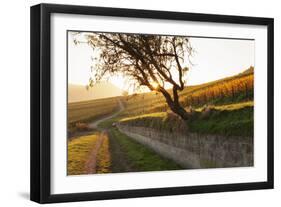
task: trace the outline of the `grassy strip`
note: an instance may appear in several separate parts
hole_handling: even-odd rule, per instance
[[[192,132],[207,134],[234,135],[232,136],[253,136],[254,115],[253,110],[254,110],[252,101],[246,102],[212,107],[208,112],[204,112],[202,107],[195,110],[198,111],[193,118],[189,122],[185,122],[176,116],[174,116],[170,113],[164,113],[166,112],[148,114],[132,117],[121,119],[121,123],[130,125],[135,126],[147,127],[171,132],[186,133],[188,130]]]
[[[97,139],[97,135],[93,134],[95,135],[82,136],[78,138],[68,141],[68,153],[67,174],[70,175],[78,175],[85,174],[85,164],[88,158],[89,154],[96,143]]]
[[[128,159],[135,166],[133,167],[137,169],[137,171],[154,171],[169,170],[173,170],[182,169],[181,167],[172,161],[164,158],[155,153],[155,152],[133,140],[129,137],[115,129],[111,128],[110,132],[114,139],[116,139],[118,143],[119,143],[121,148],[127,155]]]
[[[113,118],[112,118],[102,122],[97,126],[102,129],[107,129],[112,127],[113,123],[119,122],[118,121],[122,118],[118,116]]]
[[[236,136],[253,136],[254,117],[253,116],[253,107],[249,106],[241,109],[235,110],[217,110],[211,113],[208,117],[194,119],[188,123],[189,130],[192,132],[197,132],[205,134],[216,134]]]
[[[111,163],[111,156],[109,150],[109,139],[107,135],[102,135],[104,136],[104,140],[101,146],[101,147],[98,152],[97,159],[97,173],[108,173],[112,171],[110,171]]]
[[[183,133],[187,132],[187,127],[186,122],[181,119],[177,116],[171,113],[161,112],[160,113],[156,113],[148,114],[132,117],[121,119],[121,123],[130,125],[135,126],[152,128],[161,131],[175,132],[179,132]]]

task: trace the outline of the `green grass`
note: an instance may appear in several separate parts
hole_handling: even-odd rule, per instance
[[[197,113],[190,121],[186,122],[182,120],[178,117],[169,113],[161,112],[163,113],[154,113],[142,115],[126,118],[121,119],[120,121],[122,124],[126,124],[134,126],[148,127],[163,131],[175,132],[182,133],[186,133],[187,131],[205,134],[234,135],[232,136],[253,136],[254,113],[253,108],[253,104],[252,100],[247,102],[239,103],[217,106],[211,106],[210,108],[211,110],[205,115],[202,107],[196,109]]]
[[[166,112],[170,110],[166,103],[165,99],[163,98],[162,94],[154,92],[150,92],[146,93],[130,95],[125,97],[117,97],[88,101],[73,103],[68,103],[68,127],[69,131],[75,131],[75,123],[79,122],[86,123],[112,113],[118,108],[117,100],[121,99],[125,106],[125,110],[119,115],[119,118],[133,117],[148,114],[160,112]],[[208,91],[212,88],[218,86],[222,86],[226,85],[230,82],[237,80],[238,82],[245,79],[245,83],[247,78],[253,77],[253,70],[247,70],[246,72],[230,77],[202,84],[193,86],[186,86],[183,91],[179,93],[181,103],[183,107],[187,107],[191,104],[193,108],[198,108],[202,107],[206,104],[215,106],[226,105],[248,101],[253,99],[253,94],[248,94],[246,97],[242,87],[240,92],[235,93],[235,97],[231,97],[227,95],[219,96],[214,96],[213,98],[206,101],[201,101],[197,104],[192,104],[189,100],[194,94],[203,92],[203,94]],[[115,119],[102,124],[99,126],[105,127],[111,124],[119,119]],[[249,93],[254,91],[249,88]]]
[[[253,128],[254,121],[253,112],[253,106],[247,106],[242,108],[234,110],[213,110],[208,116],[203,118],[198,116],[198,118],[194,119],[188,123],[189,130],[192,132],[196,132],[204,134],[218,134],[232,136],[253,136]]]
[[[119,143],[121,148],[126,154],[130,162],[133,163],[135,169],[136,167],[137,171],[154,171],[169,170],[173,170],[182,169],[181,167],[172,161],[164,158],[160,156],[153,151],[141,144],[133,140],[129,137],[115,129],[111,128],[110,132],[114,139],[116,139],[118,143]]]
[[[177,132],[179,131],[183,133],[187,132],[187,127],[186,122],[181,119],[177,116],[172,113],[160,112],[156,113],[154,113],[142,115],[122,119],[119,121],[123,124],[126,124],[135,126],[146,127],[152,128],[160,131]]]
[[[106,115],[111,114],[117,109],[118,105],[117,100],[121,99],[125,106],[125,110],[115,118],[100,124],[100,128],[108,128],[115,122],[119,121],[137,126],[142,126],[154,128],[158,130],[165,130],[171,132],[185,132],[186,124],[172,116],[168,113],[170,110],[161,94],[154,92],[130,95],[125,97],[116,97],[68,104],[68,129],[69,133],[77,131],[75,127],[77,122],[86,123]],[[215,95],[210,99],[201,102],[197,104],[192,104],[192,108],[198,113],[195,118],[189,124],[188,128],[192,131],[202,133],[211,133],[241,135],[252,135],[253,117],[253,113],[251,110],[248,114],[242,110],[242,108],[253,107],[253,90],[249,88],[247,95],[241,85],[241,91],[239,90],[234,97],[226,95],[219,96]],[[207,92],[213,88],[219,86],[226,90],[230,90],[227,85],[238,80],[238,83],[245,82],[253,80],[253,69],[237,75],[198,85],[185,87],[180,93],[180,99],[182,106],[189,107],[190,102],[188,100],[192,96]],[[211,115],[202,119],[200,114],[205,105],[211,105],[212,109]],[[241,130],[238,129],[240,126]]]
[[[113,123],[117,122],[122,118],[119,116],[112,118],[102,122],[98,125],[98,127],[103,129],[107,129],[111,127]]]

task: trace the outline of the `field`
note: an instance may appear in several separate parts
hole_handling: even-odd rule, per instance
[[[95,145],[97,141],[97,135],[95,134],[93,135],[83,136],[78,139],[73,139],[75,140],[68,141],[68,166],[67,164],[68,170],[68,175],[75,175],[86,174],[85,168],[84,167],[90,153],[92,149]]]
[[[115,110],[117,109],[117,103],[118,97],[114,97],[114,98],[101,99],[90,101],[79,102],[71,103],[68,104],[68,122],[69,124],[77,122],[84,122],[91,121],[100,117],[111,113]]]
[[[180,100],[181,104],[185,107],[190,107],[197,108],[201,107],[205,105],[217,105],[230,104],[242,102],[249,101],[253,100],[253,71],[247,71],[247,72],[231,77],[195,86],[187,86],[180,94]],[[125,100],[126,109],[123,113],[124,117],[140,115],[149,113],[160,112],[165,112],[169,110],[169,109],[162,95],[154,92],[143,94],[137,94],[129,96]]]
[[[77,175],[97,173],[126,172],[152,171],[159,170],[172,170],[181,169],[181,167],[175,163],[158,155],[146,147],[132,140],[128,137],[115,129],[111,129],[105,134],[101,135],[98,131],[91,135],[82,136],[69,140],[68,141],[68,160],[67,169],[68,175]],[[100,146],[98,150],[95,150],[96,146]],[[92,164],[94,159],[94,166]],[[94,168],[94,171],[90,170]]]
[[[182,169],[183,167],[176,162],[135,141],[127,135],[120,132],[116,126],[118,124],[134,127],[143,127],[156,130],[163,132],[187,134],[190,132],[204,135],[237,136],[241,141],[241,137],[253,137],[254,115],[254,95],[253,91],[254,79],[253,68],[235,76],[195,86],[187,86],[180,93],[180,101],[187,111],[192,114],[192,120],[185,121],[170,111],[162,95],[155,92],[137,94],[73,103],[68,103],[68,131],[71,135],[68,141],[68,175],[96,173],[129,172]],[[88,123],[93,123],[103,117],[103,121],[97,125],[95,129],[89,127]],[[206,164],[205,167],[216,166],[213,161],[203,160]],[[93,167],[94,171],[86,170]],[[120,108],[120,101],[122,104],[122,111]],[[81,135],[78,132],[86,133]],[[94,158],[94,168],[92,165]]]
[[[135,116],[121,119],[120,122],[127,125],[145,127],[156,129],[160,131],[177,132],[185,133],[189,131],[194,132],[208,134],[233,135],[249,136],[253,136],[253,101],[246,102],[209,107],[207,113],[205,108],[202,107],[195,110],[197,112],[195,116],[188,124],[171,113],[163,112],[159,112]]]
[[[76,131],[87,129],[87,127],[85,124],[112,113],[118,109],[118,101],[119,97],[116,97],[112,98],[100,99],[96,100],[79,102],[71,103],[68,104],[68,133],[72,133]]]
[[[253,95],[254,75],[253,68],[251,68],[238,75],[199,85],[185,87],[183,91],[180,92],[180,102],[185,107],[192,107],[196,108],[201,107],[207,104],[210,105],[220,105],[238,103],[253,100]],[[111,113],[118,108],[118,100],[121,99],[127,108],[122,114],[123,117],[158,112],[165,112],[169,110],[162,95],[155,92],[148,92],[150,93],[135,94],[124,97],[117,97],[101,99],[89,101],[77,102],[68,104],[68,124],[79,122],[85,122],[92,121],[98,118]]]

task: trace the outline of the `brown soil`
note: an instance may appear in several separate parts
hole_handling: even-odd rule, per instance
[[[85,168],[86,174],[92,174],[96,173],[97,165],[97,158],[98,152],[105,138],[105,136],[107,136],[105,132],[103,132],[98,136],[96,144],[92,150],[90,154],[89,158],[85,164]]]

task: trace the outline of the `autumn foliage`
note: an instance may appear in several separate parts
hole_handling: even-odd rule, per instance
[[[234,101],[238,99],[245,100],[252,100],[253,98],[254,74],[249,74],[251,75],[241,76],[241,77],[228,80],[219,82],[215,84],[195,90],[188,95],[183,101],[185,106],[188,105],[199,105],[207,103],[216,101],[217,100],[221,101],[222,100],[228,100],[231,102],[236,102]]]

